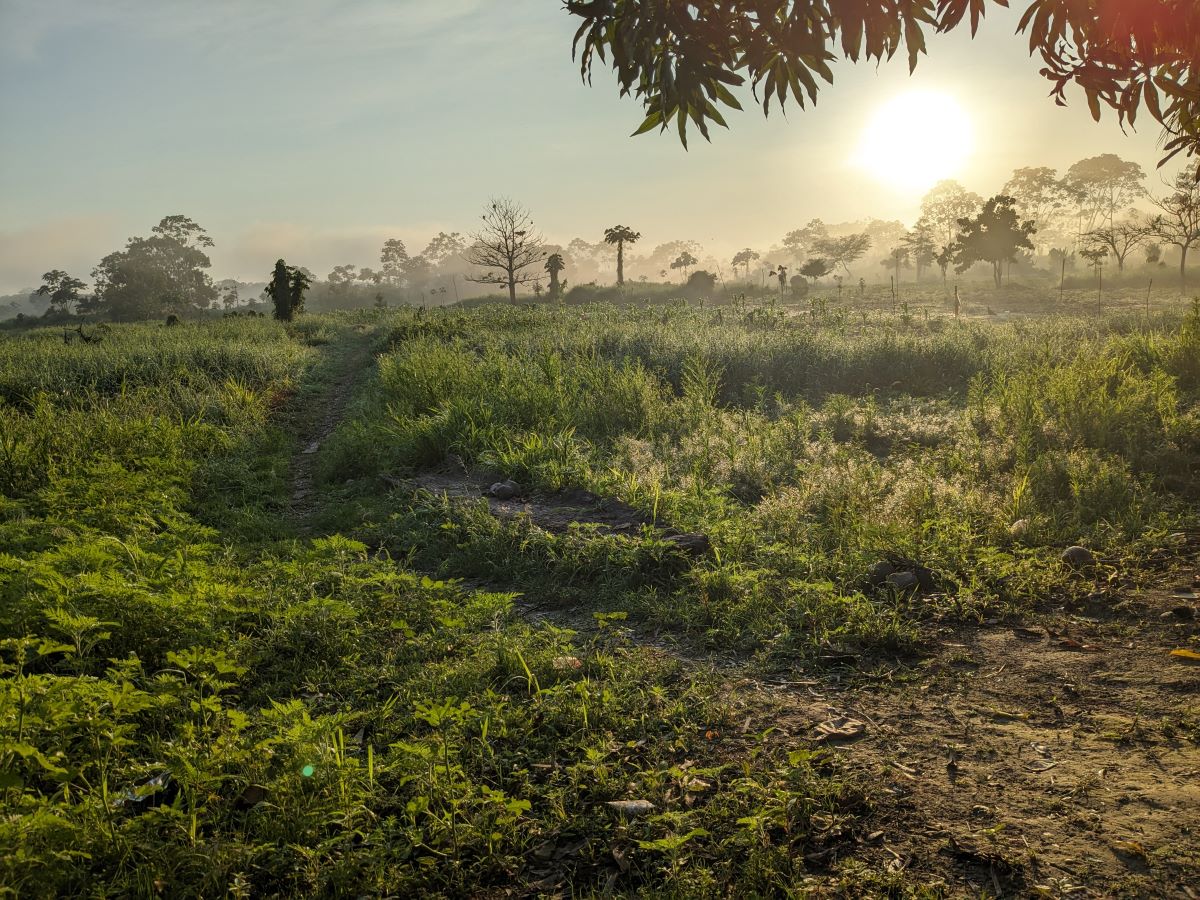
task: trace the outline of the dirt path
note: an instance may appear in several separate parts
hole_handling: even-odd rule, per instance
[[[289,474],[289,517],[296,523],[298,532],[307,533],[309,521],[316,507],[313,486],[317,455],[321,445],[333,432],[343,419],[357,383],[373,364],[370,335],[358,330],[345,330],[328,350],[329,381],[314,396],[305,400],[306,406],[315,412],[298,429],[298,450],[292,457]]]

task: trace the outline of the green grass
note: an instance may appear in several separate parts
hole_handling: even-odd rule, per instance
[[[921,652],[931,622],[1027,612],[1046,600],[1090,589],[1056,561],[1062,546],[1083,541],[1107,560],[1133,562],[1168,531],[1196,523],[1200,313],[978,324],[881,311],[787,314],[778,307],[739,304],[718,310],[675,307],[401,311],[309,318],[290,329],[261,319],[115,327],[96,344],[66,343],[52,328],[8,335],[0,346],[0,892],[22,895],[458,895],[563,889],[574,894],[771,895],[825,878],[834,887],[916,895],[920,888],[852,860],[828,870],[804,857],[872,827],[870,802],[833,756],[750,730],[720,676],[630,639],[621,620],[674,634],[683,650],[734,652],[761,669],[906,660]],[[548,533],[526,519],[498,520],[482,504],[382,488],[380,478],[460,465],[549,491],[578,486],[630,503],[655,524],[619,535],[584,526]],[[290,458],[324,412],[329,387],[364,345],[381,355],[361,377],[347,419],[320,449],[314,538],[288,513]],[[868,584],[865,569],[887,552],[927,566],[930,584],[916,597]],[[521,617],[518,596],[598,616],[578,634]],[[715,553],[690,560],[664,540],[663,527],[709,534]],[[625,821],[606,802],[648,799],[654,810]]]

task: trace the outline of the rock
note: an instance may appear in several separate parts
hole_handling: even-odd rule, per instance
[[[671,535],[664,538],[666,542],[673,545],[682,552],[691,556],[704,556],[711,552],[711,541],[707,535],[700,533],[687,533],[683,534]]]
[[[514,498],[522,493],[522,488],[520,484],[512,480],[506,480],[491,485],[488,492],[491,497],[500,500],[508,500]]]
[[[873,584],[878,585],[883,583],[890,576],[896,572],[896,567],[889,562],[881,560],[873,564],[868,570],[866,574],[867,579]]]
[[[1163,614],[1163,618],[1172,618],[1184,621],[1190,621],[1194,620],[1196,616],[1196,611],[1190,606],[1184,605],[1180,605],[1173,608],[1168,612]]]
[[[1030,520],[1026,518],[1015,520],[1009,527],[1009,534],[1014,538],[1022,538],[1027,534],[1030,528]]]
[[[886,579],[886,582],[898,591],[903,591],[915,588],[919,583],[919,579],[914,573],[905,571],[891,573]]]
[[[1081,546],[1076,545],[1069,547],[1063,551],[1060,558],[1063,563],[1069,567],[1075,569],[1079,569],[1089,567],[1095,565],[1096,560],[1092,552]]]

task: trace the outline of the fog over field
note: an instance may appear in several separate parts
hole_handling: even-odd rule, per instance
[[[217,0],[0,0],[0,726],[0,897],[1193,898],[1200,875],[1200,136],[1200,7],[1191,0],[954,0]]]

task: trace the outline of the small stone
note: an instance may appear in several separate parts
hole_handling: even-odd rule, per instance
[[[1081,546],[1076,545],[1067,548],[1061,555],[1060,559],[1067,566],[1074,569],[1079,569],[1095,565],[1095,557],[1091,551]]]
[[[910,590],[918,585],[919,579],[914,573],[905,571],[899,571],[887,576],[886,582],[898,591]]]
[[[882,584],[890,576],[896,572],[896,567],[889,562],[881,560],[873,564],[867,571],[867,578],[873,584]]]
[[[1011,537],[1016,538],[1024,537],[1028,532],[1030,528],[1030,520],[1026,518],[1015,520],[1009,527],[1009,533]]]
[[[505,480],[505,481],[494,483],[489,489],[489,495],[498,500],[509,500],[519,495],[522,491],[521,485],[513,480]]]

